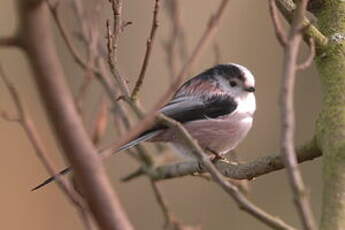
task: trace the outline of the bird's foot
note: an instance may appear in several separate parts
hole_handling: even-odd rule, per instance
[[[227,160],[223,155],[221,155],[217,152],[211,149],[208,148],[206,149],[210,154],[211,152],[210,159],[212,162],[213,163],[214,163],[220,160],[223,161],[228,162],[228,158]]]

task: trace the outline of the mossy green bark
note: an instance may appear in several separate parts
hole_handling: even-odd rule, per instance
[[[316,136],[318,145],[323,153],[323,176],[324,184],[322,214],[320,229],[327,230],[341,230],[345,229],[345,2],[340,0],[325,0],[323,5],[317,14],[319,29],[328,39],[328,44],[321,50],[319,50],[316,60],[316,64],[318,69],[321,81],[323,97],[323,107],[317,122],[317,130]]]

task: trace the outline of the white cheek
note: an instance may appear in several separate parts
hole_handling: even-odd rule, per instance
[[[238,113],[243,114],[248,114],[253,115],[256,109],[256,104],[255,95],[252,93],[243,92],[241,93],[245,95],[238,97],[237,101],[238,105],[237,109],[236,109]]]

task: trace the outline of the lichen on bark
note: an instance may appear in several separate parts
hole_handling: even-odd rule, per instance
[[[316,15],[320,31],[328,38],[328,45],[316,56],[316,64],[321,82],[323,95],[322,98],[323,106],[318,119],[316,132],[317,142],[319,147],[323,153],[323,175],[324,185],[322,215],[320,229],[327,230],[345,229],[345,46],[345,2],[338,0],[324,0],[321,8],[319,8]]]

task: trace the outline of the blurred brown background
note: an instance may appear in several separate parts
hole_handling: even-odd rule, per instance
[[[278,99],[282,54],[282,50],[274,37],[266,1],[232,0],[216,37],[221,49],[223,62],[242,63],[254,72],[257,82],[257,100],[258,108],[253,129],[238,149],[241,160],[248,160],[279,151],[279,112]],[[1,159],[0,172],[1,190],[0,203],[1,229],[82,229],[77,213],[54,183],[36,192],[29,192],[32,187],[47,177],[47,173],[35,155],[31,145],[20,127],[16,124],[0,120]],[[186,177],[160,182],[160,186],[172,210],[180,220],[188,224],[202,225],[204,229],[267,229],[267,227],[238,209],[233,200],[214,184],[198,178]],[[137,163],[123,153],[108,160],[106,164],[112,181],[131,220],[137,229],[161,229],[164,220],[154,199],[147,179],[143,178],[127,183],[120,183],[118,179],[137,168]],[[122,70],[132,87],[139,72],[151,23],[153,1],[133,1],[124,1],[124,19],[134,22],[122,35],[120,45],[120,62]],[[60,155],[41,106],[40,101],[31,77],[31,71],[25,56],[18,49],[0,49],[0,60],[5,70],[19,89],[27,107],[33,117],[53,158],[62,168],[64,164]],[[261,207],[297,227],[300,226],[284,170],[258,178],[251,182],[250,198]],[[299,74],[296,87],[297,131],[296,137],[297,143],[301,144],[310,139],[313,132],[313,126],[320,107],[320,88],[317,73],[313,67]],[[165,10],[162,10],[158,32],[153,54],[141,95],[143,104],[148,108],[156,102],[157,98],[168,85],[168,74],[162,41],[168,39],[169,25]],[[215,9],[219,1],[199,0],[182,1],[182,19],[185,26],[189,51],[194,47],[203,30],[210,15]],[[320,159],[301,164],[305,181],[311,191],[312,204],[317,218],[320,211],[322,184]],[[14,0],[0,0],[0,36],[12,34],[15,30],[17,19]],[[60,37],[56,36],[62,61],[73,90],[78,88],[81,77],[81,71],[74,63]],[[214,64],[214,52],[210,46],[193,70],[193,75]],[[14,113],[13,104],[1,81],[0,86],[0,108]],[[63,20],[71,28],[76,25],[69,7],[65,3]],[[95,89],[89,98],[98,98],[100,91]],[[89,105],[89,121],[91,117],[95,101]],[[303,47],[302,58],[306,55],[307,50]],[[100,13],[105,15],[110,12],[101,10]]]

